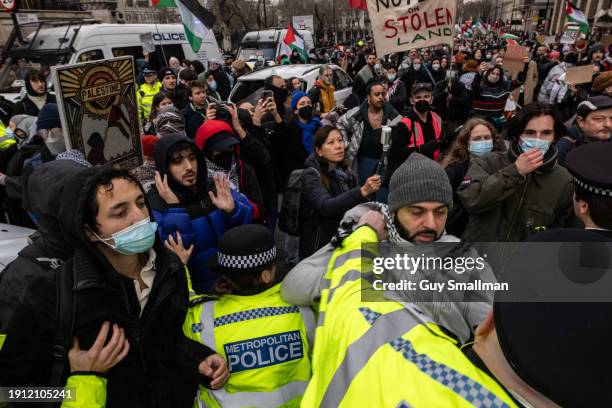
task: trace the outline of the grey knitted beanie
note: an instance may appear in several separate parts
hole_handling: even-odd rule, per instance
[[[418,153],[413,153],[393,174],[390,181],[388,201],[390,213],[393,213],[402,207],[412,204],[422,202],[440,202],[446,204],[451,210],[453,202],[453,194],[451,185],[448,177],[445,171],[440,164]]]

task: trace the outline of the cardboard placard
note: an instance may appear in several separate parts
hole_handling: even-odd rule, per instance
[[[523,61],[528,55],[526,47],[518,45],[511,44],[507,47],[505,56],[503,62],[503,68],[512,74],[513,78],[518,72],[521,72],[524,68],[525,63]]]
[[[560,43],[562,44],[566,44],[570,45],[575,43],[578,39],[580,33],[578,29],[567,29],[561,38]]]
[[[611,44],[612,44],[612,35],[608,34],[609,35],[604,35],[601,42],[605,49],[606,48]]]
[[[556,41],[556,36],[545,36],[544,43],[546,45],[550,45],[555,43]]]
[[[93,165],[112,165],[127,169],[132,169],[141,165],[143,161],[140,137],[135,85],[135,69],[132,55],[115,58],[53,67],[52,72],[59,111],[67,149],[76,149],[82,152],[86,159]]]
[[[142,33],[144,34],[140,34],[140,40],[143,45],[143,50],[148,53],[150,54],[154,52],[155,52],[155,46],[153,42],[153,37],[152,33]]]
[[[565,78],[565,82],[568,84],[576,84],[591,83],[593,79],[594,69],[594,65],[583,66],[573,67],[567,70]]]

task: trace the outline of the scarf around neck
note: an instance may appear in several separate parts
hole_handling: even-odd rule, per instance
[[[237,162],[234,156],[229,172],[227,170],[213,162],[207,158],[206,159],[207,168],[208,172],[208,177],[211,178],[220,173],[225,175],[229,174],[230,184],[231,182],[231,188],[239,192],[240,188],[238,170]]]
[[[302,144],[308,153],[308,155],[313,154],[313,148],[314,134],[318,129],[320,125],[320,119],[317,117],[313,117],[310,121],[304,124],[298,118],[296,121],[298,125],[302,130]]]

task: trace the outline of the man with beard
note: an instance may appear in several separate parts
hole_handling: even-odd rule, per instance
[[[568,129],[568,135],[562,138],[556,143],[556,147],[559,153],[559,163],[564,164],[566,155],[575,148],[584,144],[594,142],[610,142],[612,133],[612,98],[603,95],[592,97],[578,105],[575,125]]]
[[[316,305],[325,284],[325,277],[329,263],[337,264],[333,256],[335,248],[343,248],[346,242],[356,238],[357,231],[365,224],[378,225],[377,230],[384,231],[384,236],[378,242],[384,242],[379,251],[391,250],[393,254],[416,256],[427,256],[478,257],[476,250],[456,237],[445,233],[445,226],[449,211],[452,207],[452,188],[444,169],[437,163],[416,152],[408,158],[394,174],[389,185],[389,205],[373,202],[359,205],[346,213],[335,236],[330,243],[296,266],[283,281],[282,295],[285,300],[296,305]],[[474,291],[463,297],[463,293],[449,298],[447,293],[436,294],[413,292],[384,294],[391,299],[412,302],[419,301],[429,317],[449,331],[463,343],[473,335],[473,328],[484,319],[492,301],[492,294],[481,291]],[[420,279],[439,280],[449,279],[449,275],[457,280],[457,273],[418,267],[410,277],[406,277],[406,271],[389,269],[387,279],[407,279],[416,281]],[[363,257],[374,250],[369,240],[363,239],[361,243]],[[495,280],[488,265],[478,275],[490,281]]]
[[[46,78],[40,70],[31,70],[26,76],[25,81],[27,93],[24,99],[16,103],[14,114],[24,114],[32,116],[38,116],[40,111],[45,104],[56,103],[56,97],[53,95],[47,92]]]
[[[380,69],[380,65],[377,58],[375,51],[371,51],[371,52],[367,54],[366,65],[361,68],[356,75],[354,79],[353,93],[358,96],[360,101],[362,101],[366,98],[367,94],[366,88],[369,81],[377,76]]]
[[[250,223],[252,219],[253,208],[244,196],[231,189],[228,180],[220,175],[214,178],[208,176],[206,161],[202,153],[191,140],[180,134],[163,136],[155,145],[154,156],[157,170],[155,187],[148,193],[155,219],[159,226],[159,232],[164,240],[171,235],[181,236],[186,248],[194,247],[188,265],[194,290],[199,293],[210,290],[214,285],[218,277],[205,266],[207,261],[217,250],[217,242],[224,232],[235,226]]]

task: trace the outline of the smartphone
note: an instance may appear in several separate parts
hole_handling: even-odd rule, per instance
[[[265,101],[266,100],[269,98],[273,98],[273,92],[270,90],[264,90],[262,93],[261,99]]]

